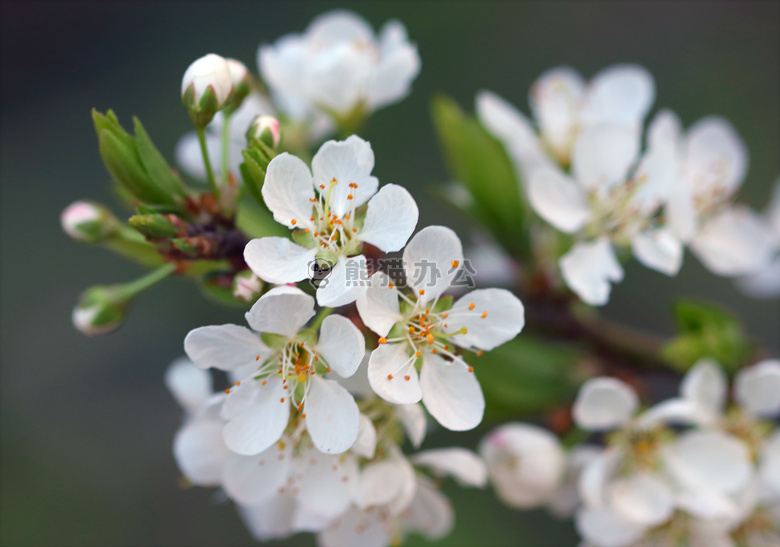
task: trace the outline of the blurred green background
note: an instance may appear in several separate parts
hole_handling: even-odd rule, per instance
[[[179,100],[180,76],[191,61],[209,51],[235,57],[254,67],[257,45],[304,28],[314,15],[336,6],[355,9],[377,27],[390,18],[401,18],[419,47],[423,69],[408,100],[376,113],[364,134],[377,154],[375,174],[383,181],[407,185],[421,205],[421,225],[444,223],[468,233],[464,221],[434,199],[429,188],[446,177],[427,108],[434,93],[445,91],[471,111],[476,90],[493,89],[527,112],[527,92],[532,81],[551,65],[570,64],[587,76],[614,62],[642,63],[655,75],[658,91],[656,106],[675,109],[686,124],[714,112],[731,119],[746,141],[752,158],[742,199],[762,209],[780,169],[780,37],[780,2],[494,2],[490,1],[362,2],[39,2],[2,2],[2,117],[0,151],[2,266],[2,477],[0,505],[0,542],[4,545],[197,545],[252,544],[230,503],[218,503],[212,490],[180,490],[170,442],[182,416],[161,382],[167,364],[182,353],[182,339],[189,329],[206,324],[241,322],[241,314],[204,301],[193,284],[172,280],[141,295],[125,327],[108,337],[88,339],[70,327],[70,311],[79,293],[90,284],[132,280],[141,270],[100,250],[70,242],[59,228],[59,212],[74,199],[88,198],[114,205],[91,125],[90,108],[114,108],[123,122],[138,114],[160,149],[171,158],[176,140],[191,127]],[[689,255],[681,274],[673,280],[631,263],[604,313],[610,318],[661,333],[671,333],[670,299],[685,295],[721,301],[743,317],[748,331],[778,350],[779,303],[743,298],[729,281],[711,276]],[[447,487],[457,512],[457,526],[445,545],[573,546],[578,543],[572,527],[538,512],[516,513],[501,506],[486,492]],[[434,433],[425,446],[475,445],[485,430],[465,434]],[[300,536],[287,545],[312,545],[312,537]]]

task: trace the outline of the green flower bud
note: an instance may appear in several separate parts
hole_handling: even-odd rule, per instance
[[[85,201],[77,201],[68,206],[61,214],[61,224],[64,231],[75,240],[92,244],[101,242],[117,231],[118,221],[108,209],[98,204]]]
[[[135,215],[129,218],[129,225],[146,236],[154,238],[171,238],[177,235],[178,231],[171,220],[165,216],[160,214],[147,214],[143,215]]]
[[[132,295],[127,295],[121,286],[98,286],[90,288],[82,294],[77,305],[73,310],[72,319],[75,328],[81,332],[90,336],[108,333],[119,327],[124,319],[126,310],[132,300]]]
[[[254,84],[252,76],[246,66],[238,60],[230,58],[226,59],[233,88],[232,92],[226,102],[224,107],[225,111],[229,114],[239,109],[244,100],[252,91]]]

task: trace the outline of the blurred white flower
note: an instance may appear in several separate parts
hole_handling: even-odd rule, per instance
[[[634,65],[613,65],[596,74],[588,83],[571,67],[559,67],[548,70],[532,86],[529,99],[535,123],[530,122],[523,114],[503,99],[488,90],[479,92],[476,99],[477,115],[484,126],[503,142],[521,180],[527,183],[536,167],[559,165],[566,169],[570,163],[575,143],[580,133],[593,126],[605,123],[622,126],[638,138],[641,132],[642,123],[655,98],[655,85],[652,77],[644,68]]]
[[[487,466],[492,484],[499,498],[509,506],[517,508],[531,508],[541,506],[552,501],[561,486],[564,475],[566,460],[558,439],[546,430],[532,425],[517,423],[508,423],[490,432],[480,443],[479,451]]]
[[[231,453],[222,439],[222,430],[224,422],[220,417],[220,409],[225,394],[212,394],[212,380],[208,371],[198,368],[185,356],[174,361],[166,371],[165,380],[166,386],[185,411],[184,423],[175,435],[173,451],[178,467],[190,483],[201,486],[216,486],[221,484],[223,467]]]
[[[571,177],[555,166],[540,167],[532,173],[528,182],[528,195],[534,210],[545,220],[559,230],[576,235],[578,241],[559,261],[562,275],[568,286],[578,294],[583,301],[593,305],[604,305],[608,300],[612,282],[622,281],[623,273],[613,248],[631,247],[634,255],[643,265],[668,275],[675,275],[681,266],[683,249],[680,241],[659,219],[658,215],[668,195],[675,178],[674,148],[666,143],[650,142],[648,149],[640,159],[640,134],[625,125],[599,124],[580,131],[574,143],[571,161]]]
[[[418,221],[418,208],[412,196],[402,186],[387,184],[377,192],[379,182],[371,173],[374,166],[374,155],[370,144],[357,136],[352,136],[344,141],[327,141],[313,158],[311,171],[301,159],[286,153],[276,157],[270,162],[262,189],[262,195],[275,220],[296,232],[295,243],[283,237],[267,237],[251,240],[245,248],[244,257],[248,266],[262,279],[271,283],[293,283],[312,277],[315,263],[324,265],[331,272],[317,288],[317,301],[320,306],[335,307],[351,303],[366,289],[368,278],[365,257],[361,253],[363,242],[373,245],[385,252],[398,251],[405,245]],[[368,201],[367,211],[357,210]]]
[[[335,10],[321,15],[314,19],[303,34],[292,34],[282,37],[273,45],[262,45],[258,52],[258,63],[264,80],[270,88],[275,103],[294,120],[299,121],[324,113],[345,118],[358,109],[367,113],[401,100],[409,93],[411,84],[420,69],[420,59],[415,45],[409,42],[404,26],[399,21],[388,21],[377,36],[364,19],[349,11]]]
[[[380,336],[380,346],[372,352],[368,367],[368,377],[372,388],[380,397],[394,404],[412,404],[421,400],[430,414],[443,426],[452,430],[469,430],[480,424],[484,411],[484,400],[481,389],[472,369],[456,354],[452,345],[471,350],[490,350],[514,338],[524,326],[524,307],[516,297],[504,289],[481,289],[466,294],[453,304],[451,298],[440,298],[454,280],[463,261],[462,245],[452,230],[438,225],[422,229],[404,249],[403,260],[407,285],[413,291],[409,297],[401,293],[385,273],[379,272],[372,276],[368,290],[357,299],[357,308],[365,325]]]
[[[770,226],[750,208],[732,204],[734,195],[742,183],[748,166],[748,153],[742,140],[728,120],[713,116],[698,120],[683,136],[678,118],[671,111],[661,111],[650,127],[650,138],[674,147],[677,175],[666,209],[669,226],[691,249],[706,267],[718,275],[735,276],[755,273],[766,267],[770,260],[775,245]]]
[[[305,324],[314,314],[314,299],[296,288],[283,286],[271,290],[258,300],[245,316],[254,331],[237,325],[206,326],[191,331],[184,340],[185,351],[197,366],[229,371],[255,362],[254,370],[230,389],[221,410],[221,417],[227,422],[223,432],[225,442],[232,451],[244,455],[254,455],[265,451],[279,440],[288,426],[291,405],[298,412],[315,446],[322,452],[338,454],[345,451],[356,441],[359,429],[359,410],[351,394],[335,380],[322,376],[332,371],[345,378],[353,374],[363,358],[365,344],[362,334],[347,318],[337,315],[328,316],[322,322],[318,340],[309,332],[301,332]],[[261,334],[267,336],[270,346],[261,340]]]
[[[780,177],[775,183],[772,198],[764,216],[771,226],[774,235],[775,249],[775,255],[770,264],[756,273],[737,279],[739,288],[748,295],[757,298],[774,298],[780,296]]]

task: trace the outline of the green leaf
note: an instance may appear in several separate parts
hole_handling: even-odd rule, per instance
[[[205,281],[199,284],[204,295],[217,302],[231,307],[248,309],[249,305],[246,301],[236,298],[233,294],[232,288],[228,288]]]
[[[484,226],[489,229],[498,241],[511,252],[527,255],[531,246],[525,223],[527,208],[523,201],[513,166],[502,145],[481,126],[474,116],[466,115],[450,97],[438,96],[432,102],[432,115],[439,139],[451,176],[464,185],[474,199],[473,213]]]
[[[737,369],[740,365],[752,352],[752,345],[749,341],[739,320],[723,308],[709,303],[686,300],[680,300],[675,305],[674,312],[679,334],[662,348],[661,353],[665,360],[681,370],[687,370],[701,358],[708,357],[717,361],[726,369],[732,371]]]
[[[159,188],[162,194],[168,196],[171,201],[176,201],[174,196],[180,196],[182,197],[186,195],[182,182],[174,173],[162,155],[153,143],[143,127],[139,119],[134,116],[135,142],[140,161],[148,175],[150,182]]]
[[[236,222],[239,229],[240,229],[249,236],[255,238],[259,237],[272,236],[289,237],[289,230],[285,227],[275,221],[269,211],[251,199],[245,198],[240,201],[238,209]]]
[[[548,410],[569,402],[574,396],[581,381],[577,376],[574,366],[581,354],[573,348],[521,336],[481,356],[470,354],[466,355],[466,361],[473,366],[478,377],[486,400],[487,415],[488,419],[524,414],[537,413]]]

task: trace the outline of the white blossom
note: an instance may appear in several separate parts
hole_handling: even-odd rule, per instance
[[[528,187],[529,199],[535,211],[545,220],[559,230],[576,235],[574,246],[559,261],[562,275],[568,286],[585,302],[594,305],[604,305],[608,300],[612,283],[623,279],[623,271],[613,249],[631,247],[635,257],[646,266],[668,275],[675,275],[679,270],[682,260],[682,243],[664,223],[659,221],[659,213],[669,194],[675,176],[674,149],[670,144],[651,141],[646,152],[640,158],[640,135],[627,126],[612,124],[599,124],[580,131],[574,143],[571,161],[571,177],[555,166],[540,167],[531,174]]]
[[[516,423],[508,423],[490,432],[480,443],[479,451],[487,466],[492,484],[499,498],[509,506],[519,508],[531,508],[540,506],[550,502],[557,493],[562,483],[566,464],[564,453],[557,438],[544,429],[531,425]]]
[[[250,241],[244,252],[246,263],[262,279],[271,283],[293,283],[312,277],[314,263],[321,264],[331,271],[317,289],[317,301],[320,306],[336,307],[353,302],[366,288],[368,275],[364,255],[360,254],[364,243],[372,244],[385,252],[398,251],[405,245],[418,220],[418,207],[408,191],[398,185],[388,184],[377,191],[379,182],[371,173],[374,166],[374,155],[369,143],[356,136],[351,136],[346,141],[326,141],[313,158],[311,172],[302,160],[286,153],[276,157],[269,164],[262,190],[263,197],[275,220],[296,232],[295,243],[283,237],[265,237]],[[366,210],[360,207],[367,203]]]
[[[324,453],[342,453],[356,441],[359,428],[359,412],[352,395],[335,380],[328,378],[326,374],[332,371],[343,377],[353,375],[364,355],[364,339],[359,330],[344,316],[332,315],[323,319],[318,338],[310,331],[301,330],[314,313],[314,299],[296,288],[283,286],[271,290],[258,300],[245,316],[254,331],[237,325],[227,325],[203,327],[190,331],[185,340],[185,351],[198,367],[232,370],[255,362],[254,370],[230,389],[220,414],[227,422],[224,428],[224,439],[230,450],[243,455],[259,454],[277,442],[287,428],[292,406],[305,426],[315,446]],[[260,333],[268,337],[269,346],[261,338]]]
[[[368,376],[371,386],[380,397],[394,404],[412,404],[421,400],[430,414],[443,426],[452,430],[469,430],[480,424],[484,410],[484,400],[481,389],[472,369],[455,352],[455,345],[468,350],[490,350],[514,338],[524,326],[524,307],[516,297],[504,289],[480,289],[466,294],[453,303],[450,298],[441,298],[455,278],[464,259],[460,240],[449,228],[433,226],[424,229],[412,238],[402,254],[408,287],[413,291],[410,296],[403,295],[386,274],[379,272],[372,276],[370,287],[357,301],[357,307],[364,324],[380,336],[380,346],[372,352],[368,368]]]
[[[409,93],[411,84],[420,69],[420,59],[415,45],[409,42],[404,26],[398,21],[388,21],[377,37],[366,21],[350,11],[336,10],[321,15],[314,19],[303,34],[292,34],[282,37],[273,45],[264,44],[258,50],[258,63],[264,80],[270,88],[276,104],[293,120],[302,120],[324,113],[338,117],[347,117],[357,109],[370,112],[403,99]]]
[[[677,116],[668,111],[662,111],[653,123],[657,130],[653,138],[674,147],[677,176],[666,211],[670,226],[677,236],[687,243],[703,264],[714,273],[725,276],[736,276],[755,273],[766,267],[772,256],[774,245],[771,229],[767,222],[749,208],[732,204],[734,195],[741,185],[747,170],[748,156],[744,143],[732,125],[725,119],[713,116],[698,120],[683,136]]]
[[[643,68],[635,65],[614,65],[601,71],[586,83],[580,74],[569,67],[559,67],[548,70],[532,86],[529,99],[534,119],[533,123],[514,107],[491,91],[481,91],[476,97],[476,111],[482,124],[503,142],[521,180],[528,182],[537,167],[559,165],[565,168],[570,164],[575,143],[581,133],[593,126],[605,123],[623,126],[638,138],[642,123],[655,98],[654,78]]]
[[[775,183],[772,198],[764,216],[772,228],[775,249],[774,258],[767,266],[755,273],[738,279],[738,286],[745,293],[756,298],[774,298],[780,295],[780,177]]]
[[[208,54],[193,62],[186,70],[182,80],[181,93],[183,97],[190,91],[193,95],[193,103],[196,109],[207,90],[212,92],[215,98],[217,110],[223,105],[230,95],[233,89],[233,84],[229,65],[223,57],[215,54]]]

